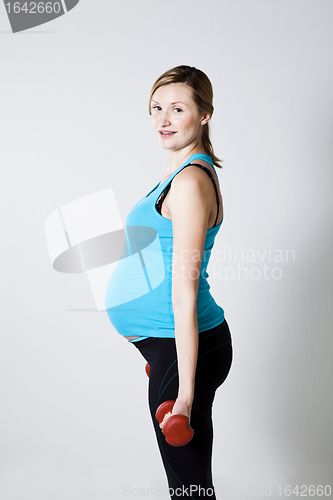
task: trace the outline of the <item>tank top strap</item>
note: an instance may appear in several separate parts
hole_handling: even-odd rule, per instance
[[[201,159],[211,164],[215,170],[214,165],[211,156],[205,154],[201,154],[197,153],[199,154],[195,154],[190,157],[187,162],[184,163],[184,166],[196,159]]]
[[[192,161],[197,159],[201,159],[211,164],[214,170],[215,172],[215,170],[212,159],[209,155],[201,154],[197,153],[192,155],[174,172],[161,184],[157,185],[160,187],[165,184],[170,182],[180,171],[189,165]]]
[[[161,193],[174,177],[184,168],[190,164],[193,160],[197,159],[201,159],[211,164],[215,172],[216,173],[213,162],[210,156],[209,155],[201,154],[197,153],[192,155],[174,172],[163,182],[156,185],[144,198],[148,198],[149,195],[155,191],[156,198],[155,201],[159,197]],[[164,186],[163,188],[161,187]]]

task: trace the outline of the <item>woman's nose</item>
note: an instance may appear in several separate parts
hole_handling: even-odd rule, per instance
[[[168,112],[165,111],[160,114],[159,121],[159,125],[161,126],[165,126],[170,124],[170,120]]]

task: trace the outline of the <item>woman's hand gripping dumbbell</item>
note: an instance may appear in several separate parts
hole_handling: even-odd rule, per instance
[[[183,446],[189,443],[193,437],[194,431],[190,425],[189,417],[183,414],[171,414],[175,403],[172,399],[161,404],[158,408],[155,416],[159,423],[168,444],[177,447]]]

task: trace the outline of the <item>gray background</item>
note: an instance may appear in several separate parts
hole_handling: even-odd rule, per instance
[[[214,299],[223,307],[233,336],[234,364],[226,382],[217,392],[214,407],[214,439],[213,474],[218,499],[263,498],[262,488],[271,488],[271,498],[280,498],[278,486],[332,484],[332,200],[332,36],[333,8],[331,0],[225,0],[89,2],[82,1],[69,13],[36,29],[12,35],[4,7],[0,7],[1,109],[1,306],[1,459],[0,496],[2,500],[98,500],[133,497],[140,487],[147,497],[169,498],[158,489],[167,485],[148,410],[145,359],[114,330],[105,312],[97,312],[86,276],[54,272],[47,251],[44,224],[49,214],[72,200],[112,186],[124,222],[131,207],[160,181],[165,172],[165,154],[156,140],[147,109],[150,88],[160,73],[179,64],[194,65],[207,73],[213,83],[215,112],[211,123],[214,149],[224,161],[222,170],[218,170],[226,217],[217,238],[211,261],[210,284]],[[278,262],[257,256],[256,262],[242,262],[240,257],[219,263],[216,251],[225,249],[261,252],[295,250],[295,261]],[[237,268],[238,263],[249,271],[264,266],[281,268],[281,279],[266,279],[256,271],[246,278],[245,273],[226,282],[214,269]]]

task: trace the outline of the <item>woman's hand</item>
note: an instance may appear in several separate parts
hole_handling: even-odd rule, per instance
[[[192,405],[192,402],[185,401],[178,397],[176,400],[172,410],[173,411],[166,414],[163,420],[159,425],[162,430],[163,428],[165,423],[168,418],[172,415],[179,414],[185,415],[189,418],[189,422],[190,421]]]

